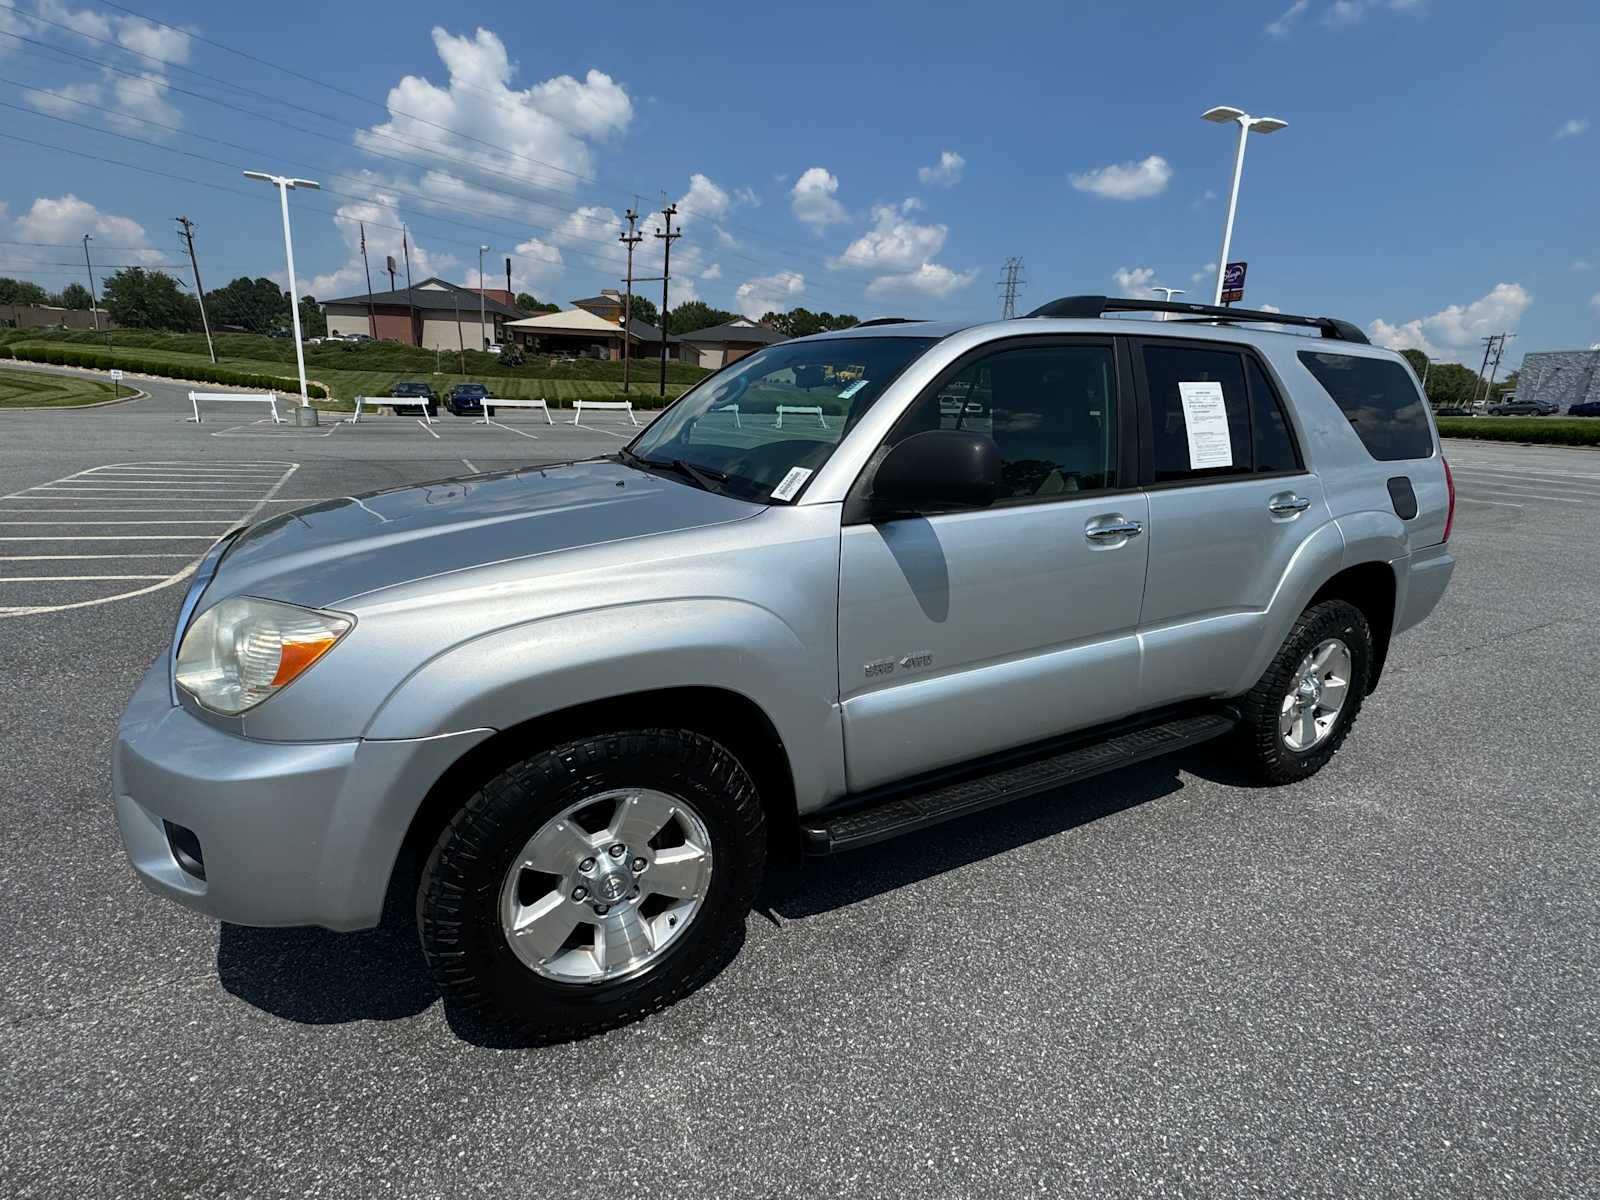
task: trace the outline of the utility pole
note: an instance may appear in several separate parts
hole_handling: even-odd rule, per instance
[[[633,282],[633,259],[635,247],[643,239],[643,235],[636,233],[635,227],[638,217],[636,210],[631,208],[625,213],[629,228],[625,234],[619,234],[619,241],[626,245],[627,261],[626,287],[623,324],[623,391],[626,395],[630,390],[631,342],[631,306]],[[661,315],[662,329],[664,333],[666,316],[664,311]]]
[[[1506,341],[1518,335],[1508,332],[1503,332],[1498,335],[1492,362],[1489,366],[1489,374],[1485,386],[1485,402],[1491,397],[1494,378],[1501,363]]]
[[[214,366],[217,361],[206,312],[204,294],[197,263],[193,242],[193,222],[184,215],[176,218],[181,228],[180,233],[186,242],[194,275],[196,295],[199,301],[203,326],[206,336],[211,361]]]
[[[372,298],[372,289],[364,228],[364,222],[360,222],[360,246],[368,290],[369,326],[369,336],[376,342],[376,332],[375,311]]]
[[[672,227],[672,219],[677,210],[675,204],[670,204],[661,211],[666,223],[666,231],[656,230],[655,237],[664,241],[663,285],[661,313],[660,346],[660,378],[659,391],[661,398],[665,397],[668,349],[666,327],[666,314],[668,310],[668,292],[670,280],[670,250],[672,242],[682,236],[681,232],[673,232]]]
[[[996,285],[1001,292],[1002,302],[1002,320],[1014,319],[1016,315],[1016,298],[1020,289],[1026,282],[1018,277],[1024,260],[1019,256],[1006,258],[1003,267],[1003,277]]]
[[[402,229],[403,252],[405,263],[405,272],[407,280],[407,287],[408,309],[411,335],[410,344],[420,347],[422,342],[420,331],[417,327],[409,257],[408,234],[404,223]]]
[[[487,350],[490,340],[484,337],[483,330],[486,319],[486,311],[485,278],[483,272],[483,255],[490,248],[486,245],[479,245],[479,274],[478,289],[480,293],[480,327],[479,331],[480,351]]]
[[[100,321],[96,291],[96,287],[90,258],[89,243],[92,239],[91,234],[85,233],[82,238],[88,275],[92,306],[94,327],[97,333],[100,329]],[[106,330],[106,343],[109,351],[111,344],[109,322],[109,318]]]
[[[454,299],[455,317],[458,333],[458,350],[461,374],[466,374],[466,369],[464,357],[464,348],[459,301],[460,291],[452,286],[452,294]]]

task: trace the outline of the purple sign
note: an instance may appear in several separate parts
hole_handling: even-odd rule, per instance
[[[1243,299],[1248,262],[1230,262],[1225,265],[1223,280],[1223,293],[1222,298],[1225,303],[1234,303]]]

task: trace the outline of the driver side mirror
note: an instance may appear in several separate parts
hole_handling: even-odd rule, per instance
[[[873,479],[872,507],[880,516],[988,507],[998,495],[1000,480],[1000,451],[991,437],[965,430],[930,430],[911,435],[894,446],[880,463]]]

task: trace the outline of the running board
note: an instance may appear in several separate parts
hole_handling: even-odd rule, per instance
[[[820,856],[858,848],[988,808],[1050,790],[1222,736],[1236,727],[1238,717],[1233,712],[1208,712],[1126,730],[1101,739],[1079,743],[1019,762],[1014,756],[984,774],[931,783],[922,791],[900,789],[861,797],[840,815],[814,814],[810,821],[802,821],[802,834],[807,853]]]

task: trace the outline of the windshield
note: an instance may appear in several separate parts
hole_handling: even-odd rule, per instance
[[[693,467],[725,493],[744,499],[790,501],[830,456],[840,441],[904,368],[938,339],[903,336],[865,336],[778,344],[759,351],[712,376],[686,394],[632,443],[629,452],[646,462],[664,466]]]

